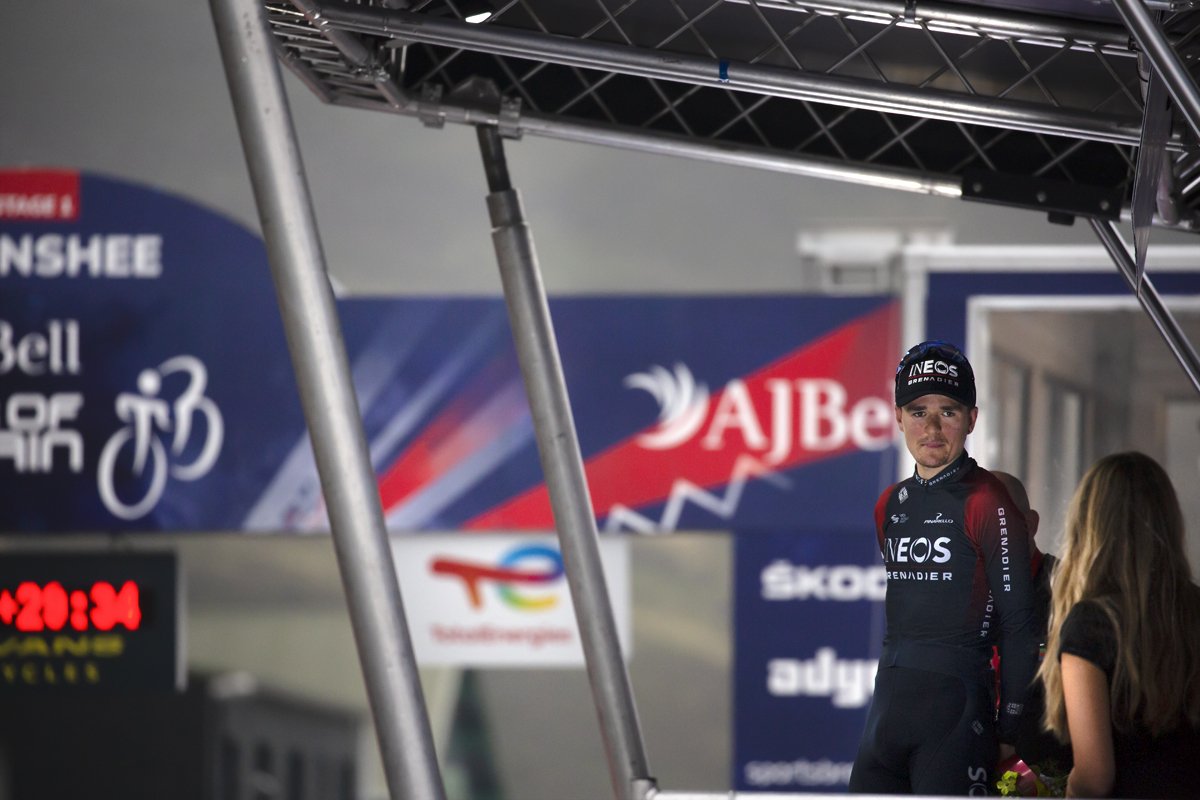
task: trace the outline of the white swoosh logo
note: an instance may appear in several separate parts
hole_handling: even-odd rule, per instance
[[[706,419],[709,405],[709,393],[706,384],[697,384],[687,366],[681,363],[676,363],[673,374],[660,365],[653,365],[648,372],[630,374],[624,380],[624,385],[629,388],[643,390],[651,394],[659,404],[660,409],[657,426],[653,430],[638,437],[637,443],[644,448],[654,450],[670,449],[679,446],[695,435]]]

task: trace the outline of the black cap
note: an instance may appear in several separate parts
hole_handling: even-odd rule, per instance
[[[895,378],[895,402],[897,407],[902,407],[924,395],[933,394],[945,396],[960,402],[970,408],[976,407],[976,391],[973,369],[963,353],[955,346],[944,341],[931,340],[922,343],[910,349],[900,361]]]

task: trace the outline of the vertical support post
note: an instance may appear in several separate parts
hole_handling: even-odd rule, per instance
[[[1171,313],[1165,306],[1149,278],[1143,278],[1139,292],[1135,265],[1115,224],[1110,221],[1090,218],[1090,223],[1123,277],[1134,292],[1146,312],[1195,388],[1200,394],[1200,360],[1187,337]]]
[[[1113,4],[1154,68],[1162,77],[1172,98],[1195,132],[1200,136],[1200,92],[1183,62],[1171,46],[1142,0],[1112,0]]]
[[[390,794],[393,800],[441,800],[445,798],[372,467],[300,154],[262,2],[258,0],[211,0],[210,4],[260,218],[284,326],[313,447]]]
[[[510,184],[500,133],[495,126],[477,126],[478,136],[489,188],[487,203],[493,228],[492,235],[518,357],[533,418],[535,433],[576,614],[616,797],[620,800],[638,800],[653,787],[630,683],[621,651],[600,559],[598,534],[546,296],[532,240],[518,192]]]

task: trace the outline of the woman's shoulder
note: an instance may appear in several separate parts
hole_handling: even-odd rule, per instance
[[[1117,596],[1113,595],[1105,595],[1078,601],[1070,609],[1067,619],[1088,620],[1096,620],[1102,617],[1110,622],[1109,609],[1115,608]]]
[[[1095,664],[1108,674],[1115,667],[1117,636],[1116,630],[1107,608],[1109,604],[1106,597],[1078,601],[1070,610],[1060,629],[1060,655],[1064,653],[1083,658]]]

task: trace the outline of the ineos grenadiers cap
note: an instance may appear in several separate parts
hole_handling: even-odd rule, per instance
[[[910,349],[900,361],[895,378],[895,402],[897,407],[902,407],[924,395],[937,394],[956,400],[971,408],[976,406],[976,391],[973,370],[965,355],[955,346],[947,342],[932,340],[922,343]]]

